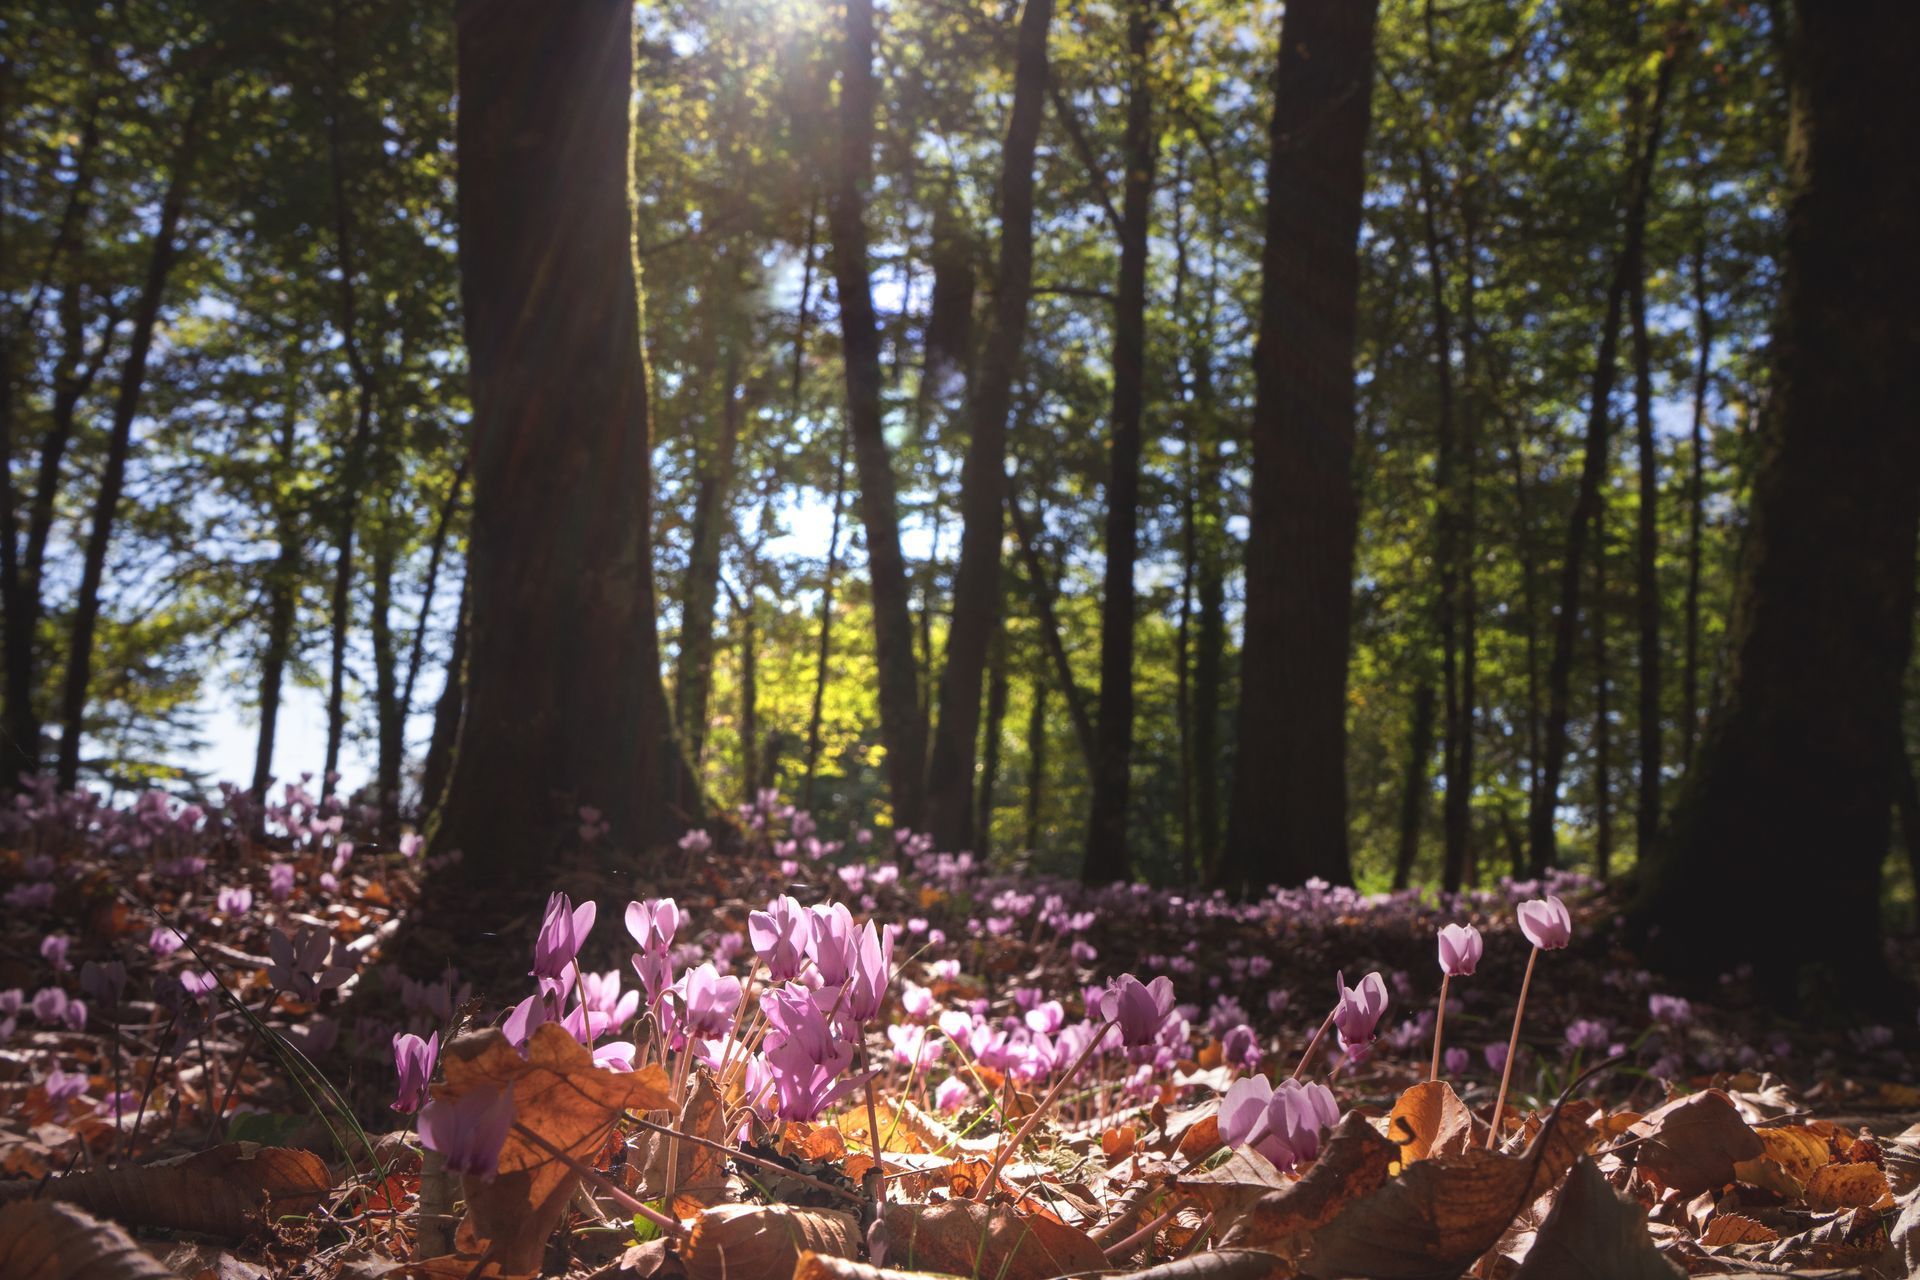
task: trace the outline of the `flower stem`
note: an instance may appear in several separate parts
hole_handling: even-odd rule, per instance
[[[1297,1080],[1301,1077],[1319,1044],[1327,1031],[1332,1025],[1339,1008],[1337,1003],[1333,1010],[1331,1010],[1312,1038],[1292,1074],[1292,1078]]]
[[[1495,1150],[1498,1141],[1499,1128],[1517,1053],[1517,1046],[1528,992],[1539,950],[1536,945],[1530,953],[1517,1006],[1502,1077],[1486,1145],[1488,1150]]]
[[[1436,1081],[1441,1062],[1444,1022],[1451,974],[1444,972],[1436,1017],[1436,1024],[1429,1078],[1429,1082]]]
[[[1035,1110],[1026,1118],[1010,1142],[1000,1147],[988,1174],[981,1184],[974,1198],[983,1201],[991,1192],[1012,1152],[1020,1146],[1057,1099],[1067,1083],[1077,1074],[1099,1046],[1115,1024],[1114,1020],[1108,1018],[1099,1025],[1086,1047],[1049,1090]]]
[[[874,1183],[874,1197],[879,1211],[883,1213],[886,1200],[886,1178],[882,1154],[882,1138],[877,1123],[877,1112],[870,1052],[866,1044],[863,1030],[860,1047],[862,1067],[866,1076],[865,1087],[865,1097],[874,1168],[876,1172]]]

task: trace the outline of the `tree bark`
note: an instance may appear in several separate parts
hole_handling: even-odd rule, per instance
[[[921,825],[927,728],[921,713],[908,579],[899,539],[895,479],[882,416],[881,345],[870,288],[864,190],[870,174],[874,136],[873,0],[847,0],[836,159],[827,211],[840,313],[848,415],[858,478],[874,619],[879,708],[894,826],[907,830]]]
[[[1595,873],[1602,882],[1610,880],[1613,843],[1613,768],[1612,764],[1611,679],[1608,645],[1606,498],[1604,492],[1594,515],[1593,600],[1590,623],[1595,685],[1593,742],[1595,854]]]
[[[816,787],[826,690],[828,685],[833,623],[834,598],[839,566],[840,542],[846,469],[846,439],[843,435],[842,445],[835,462],[835,481],[832,496],[832,516],[828,553],[822,580],[819,633],[816,654],[814,691],[809,715],[804,788],[804,806],[810,813],[817,806]]]
[[[1555,863],[1557,850],[1556,813],[1567,748],[1573,656],[1579,633],[1581,585],[1588,538],[1599,507],[1611,432],[1611,397],[1617,374],[1617,354],[1622,312],[1632,280],[1641,273],[1645,229],[1654,165],[1658,155],[1665,106],[1673,72],[1674,55],[1671,50],[1661,56],[1652,100],[1638,154],[1630,167],[1621,248],[1615,258],[1598,341],[1579,488],[1570,521],[1561,575],[1561,597],[1549,667],[1543,756],[1529,811],[1529,857],[1531,873],[1538,876]]]
[[[400,700],[407,716],[412,716],[418,676],[424,661],[425,641],[451,526],[460,504],[471,461],[470,452],[462,455],[443,503],[431,539],[428,566],[422,593],[420,611],[415,623],[405,679]]]
[[[273,778],[272,766],[286,663],[290,659],[297,614],[303,539],[294,505],[285,498],[275,498],[277,554],[268,576],[268,615],[258,694],[259,726],[250,794],[257,805],[264,803]],[[297,439],[296,399],[290,387],[281,422],[280,465],[290,472],[294,462]]]
[[[1358,238],[1370,109],[1376,0],[1294,0],[1282,30],[1271,131],[1259,333],[1255,352],[1256,398],[1252,424],[1253,469],[1238,749],[1219,882],[1234,892],[1317,877],[1339,884],[1352,880],[1346,836],[1345,696],[1356,508],[1351,471],[1355,436],[1353,366],[1357,324]]]
[[[1014,386],[1020,375],[1030,298],[1033,249],[1034,152],[1042,117],[1047,79],[1047,40],[1054,0],[1026,0],[1021,17],[1013,98],[1003,150],[999,200],[1000,250],[992,307],[979,372],[971,381],[968,399],[969,442],[962,473],[960,504],[964,521],[927,783],[927,827],[938,848],[968,850],[974,843],[974,747],[978,739],[982,684],[990,644],[1000,625],[1006,434]],[[936,377],[930,324],[928,375]]]
[[[983,731],[981,779],[977,792],[977,811],[973,820],[974,840],[967,846],[985,860],[993,853],[993,817],[1002,756],[1002,737],[1009,694],[1007,639],[1004,623],[995,633],[990,649],[987,688],[987,707]]]
[[[634,32],[629,6],[619,0],[463,0],[457,14],[459,214],[462,281],[474,403],[469,626],[465,709],[435,848],[465,850],[464,878],[517,886],[526,869],[573,842],[579,805],[602,810],[612,846],[636,852],[668,843],[700,809],[699,796],[675,745],[660,676],[650,538],[650,423],[628,168]]]
[[[732,342],[724,359],[718,421],[707,448],[699,450],[694,511],[691,518],[688,568],[682,603],[682,624],[675,685],[675,712],[682,748],[690,765],[698,771],[703,754],[714,653],[714,619],[718,599],[723,535],[730,521],[729,504],[738,442],[745,413],[744,389],[740,384],[740,354],[737,342]],[[716,303],[707,309],[706,323],[718,326],[726,309]]]
[[[1042,643],[1051,661],[1067,702],[1069,717],[1084,759],[1091,771],[1096,752],[1096,735],[1084,694],[1073,674],[1070,659],[1065,648],[1055,602],[1056,594],[1046,568],[1033,521],[1028,518],[1017,493],[1009,492],[1009,509],[1040,631]]]
[[[1151,201],[1157,152],[1149,61],[1155,16],[1150,0],[1133,0],[1128,11],[1129,86],[1123,144],[1125,175],[1122,194],[1119,272],[1114,316],[1113,373],[1100,650],[1100,682],[1091,773],[1091,805],[1082,877],[1089,885],[1123,881],[1132,875],[1128,836],[1134,715],[1133,671],[1138,510],[1145,374],[1145,313]]]
[[[421,810],[423,817],[432,818],[440,812],[457,750],[466,701],[466,673],[469,627],[469,594],[464,575],[446,669],[443,689],[436,705],[433,727],[422,769]]]
[[[1712,322],[1708,304],[1706,272],[1706,242],[1704,231],[1693,261],[1694,320],[1697,350],[1693,387],[1688,496],[1688,535],[1682,683],[1682,741],[1680,760],[1683,767],[1691,765],[1701,714],[1699,690],[1701,612],[1700,608],[1703,550],[1706,425],[1711,378]]]
[[[1027,787],[1023,849],[1030,852],[1039,848],[1041,837],[1041,822],[1046,774],[1047,720],[1046,716],[1047,686],[1042,676],[1036,673],[1033,680],[1032,698],[1027,729]]]
[[[1773,1000],[1816,995],[1829,1012],[1879,1004],[1911,1011],[1911,998],[1896,999],[1881,945],[1880,880],[1889,847],[1894,772],[1891,754],[1912,646],[1916,544],[1920,536],[1920,386],[1910,374],[1920,360],[1911,307],[1920,285],[1920,249],[1909,230],[1920,197],[1920,168],[1892,162],[1920,128],[1920,102],[1911,91],[1908,52],[1920,39],[1920,8],[1898,0],[1847,5],[1799,3],[1787,15],[1785,40],[1791,97],[1781,304],[1772,341],[1772,404],[1761,429],[1747,542],[1730,625],[1726,685],[1649,866],[1639,920],[1653,931],[1648,959],[1688,974],[1753,964],[1756,991]],[[1807,932],[1758,929],[1752,923],[1778,908],[1785,891],[1798,918],[1844,922],[1842,927]]]
[[[194,88],[172,159],[140,295],[134,309],[128,350],[121,368],[104,469],[94,507],[70,632],[68,663],[61,707],[63,732],[56,777],[62,790],[74,788],[79,777],[81,741],[90,686],[95,634],[101,605],[100,592],[131,446],[131,432],[145,384],[149,355],[168,280],[180,250],[177,238],[197,160],[205,116],[215,94],[204,76]]]
[[[371,563],[372,581],[370,636],[375,675],[376,757],[375,783],[382,841],[390,847],[399,835],[401,775],[404,767],[406,712],[399,696],[400,678],[391,616],[395,555],[390,532],[379,529]]]
[[[1418,852],[1420,831],[1429,802],[1429,779],[1428,770],[1434,730],[1436,696],[1431,680],[1419,684],[1413,699],[1408,740],[1408,754],[1402,793],[1398,851],[1393,882],[1394,890],[1408,888]]]
[[[739,712],[742,758],[742,804],[753,804],[759,790],[766,783],[762,776],[759,731],[757,674],[757,647],[754,628],[754,609],[755,593],[753,583],[748,581],[744,598],[734,597],[733,604],[739,624],[740,661]],[[774,761],[770,749],[765,761],[770,771]]]

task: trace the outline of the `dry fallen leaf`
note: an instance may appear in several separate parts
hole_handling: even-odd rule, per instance
[[[1740,1115],[1725,1092],[1707,1090],[1671,1101],[1644,1116],[1630,1131],[1643,1139],[1633,1150],[1639,1171],[1688,1198],[1736,1180],[1735,1164],[1764,1155],[1766,1147]]]
[[[11,1280],[175,1280],[175,1274],[142,1249],[118,1225],[96,1219],[73,1205],[52,1200],[17,1201],[0,1210],[0,1274]]]
[[[1708,1248],[1739,1244],[1771,1243],[1779,1239],[1779,1233],[1762,1223],[1740,1214],[1723,1213],[1714,1217],[1699,1237],[1699,1243]]]
[[[308,1213],[332,1190],[332,1179],[323,1160],[311,1152],[231,1142],[194,1155],[148,1165],[87,1172],[0,1188],[0,1200],[35,1194],[40,1198],[66,1201],[128,1226],[171,1229],[230,1239],[247,1236],[275,1217]]]
[[[1107,1258],[1085,1233],[1043,1215],[1024,1215],[1005,1205],[989,1205],[969,1200],[926,1205],[896,1204],[887,1206],[884,1219],[890,1238],[886,1261],[913,1269],[943,1271],[1009,1280],[1048,1280],[1067,1273],[1107,1268]]]
[[[1476,1118],[1447,1082],[1435,1080],[1417,1084],[1401,1094],[1388,1118],[1386,1133],[1400,1148],[1400,1159],[1403,1165],[1440,1154],[1458,1154],[1484,1143],[1487,1126]]]
[[[1831,1159],[1831,1150],[1826,1140],[1808,1129],[1800,1127],[1769,1127],[1754,1130],[1764,1145],[1766,1156],[1776,1162],[1782,1170],[1798,1182],[1804,1184],[1815,1170],[1829,1163]]]
[[[1839,1165],[1830,1164],[1816,1169],[1806,1183],[1805,1199],[1808,1208],[1817,1212],[1826,1212],[1850,1208],[1891,1207],[1892,1199],[1886,1178],[1879,1168],[1871,1164],[1860,1163]]]
[[[852,1216],[832,1210],[806,1209],[782,1205],[763,1206],[731,1204],[708,1209],[694,1221],[690,1237],[678,1251],[690,1280],[729,1280],[751,1276],[786,1276],[792,1272],[803,1253],[852,1259],[858,1253],[859,1225]]]
[[[443,1057],[445,1083],[434,1089],[435,1098],[454,1099],[477,1087],[514,1088],[515,1126],[503,1148],[495,1180],[462,1179],[469,1209],[456,1240],[462,1253],[472,1254],[487,1246],[506,1274],[529,1274],[538,1270],[544,1245],[565,1210],[578,1179],[568,1166],[519,1131],[524,1127],[579,1162],[590,1162],[623,1110],[650,1111],[670,1105],[665,1073],[657,1064],[630,1074],[595,1067],[590,1052],[558,1023],[544,1023],[529,1037],[525,1059],[497,1028],[461,1037],[450,1043]]]
[[[1351,1112],[1336,1128],[1322,1152],[1300,1180],[1281,1190],[1264,1194],[1250,1212],[1224,1234],[1222,1245],[1268,1252],[1290,1259],[1299,1256],[1314,1231],[1333,1219],[1350,1199],[1370,1194],[1385,1183],[1398,1156],[1398,1147],[1380,1135],[1363,1117]]]
[[[1675,1280],[1685,1272],[1658,1252],[1648,1235],[1644,1211],[1621,1198],[1589,1158],[1579,1158],[1534,1238],[1533,1244],[1512,1280],[1656,1280]]]

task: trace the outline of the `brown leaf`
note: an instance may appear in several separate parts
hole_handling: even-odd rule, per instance
[[[1767,1147],[1741,1117],[1728,1096],[1720,1090],[1707,1090],[1674,1100],[1656,1109],[1631,1128],[1632,1133],[1645,1139],[1635,1147],[1637,1167],[1662,1185],[1690,1197],[1736,1180],[1735,1164],[1764,1155]]]
[[[808,1252],[801,1255],[792,1273],[792,1280],[930,1280],[934,1273],[923,1271],[910,1272],[876,1266],[851,1260]]]
[[[1862,1163],[1838,1165],[1829,1164],[1816,1169],[1806,1183],[1806,1206],[1818,1213],[1851,1208],[1886,1207],[1891,1205],[1891,1193],[1884,1175],[1876,1165]]]
[[[858,1252],[859,1228],[853,1216],[835,1211],[779,1205],[763,1206],[728,1204],[706,1210],[693,1223],[691,1235],[679,1252],[690,1280],[730,1280],[750,1276],[785,1276],[793,1272],[803,1252],[851,1259]]]
[[[1175,1181],[1180,1190],[1195,1192],[1212,1209],[1221,1223],[1230,1222],[1249,1210],[1265,1195],[1291,1187],[1298,1180],[1283,1173],[1264,1156],[1249,1148],[1235,1149],[1221,1165],[1201,1171],[1180,1175]]]
[[[1400,1161],[1405,1164],[1442,1154],[1458,1154],[1484,1143],[1487,1128],[1458,1097],[1447,1082],[1437,1080],[1420,1083],[1402,1093],[1388,1118],[1387,1136],[1400,1147]]]
[[[1371,1194],[1385,1183],[1398,1156],[1398,1147],[1380,1135],[1363,1117],[1351,1112],[1334,1131],[1325,1147],[1303,1178],[1281,1190],[1264,1194],[1251,1211],[1224,1234],[1222,1245],[1275,1253],[1287,1259],[1298,1257],[1311,1233],[1333,1219],[1350,1199]]]
[[[529,1037],[525,1059],[497,1028],[454,1039],[443,1056],[445,1083],[435,1088],[434,1097],[450,1100],[478,1087],[514,1088],[515,1124],[503,1148],[495,1180],[462,1179],[469,1210],[455,1239],[462,1252],[477,1253],[488,1241],[503,1272],[524,1275],[538,1270],[545,1242],[568,1205],[578,1179],[571,1169],[520,1131],[524,1127],[582,1164],[591,1161],[623,1110],[649,1111],[669,1106],[666,1073],[656,1064],[631,1074],[596,1068],[590,1052],[558,1023],[544,1023]]]
[[[1685,1272],[1658,1252],[1648,1234],[1645,1215],[1638,1206],[1623,1201],[1589,1158],[1578,1159],[1513,1280],[1578,1280],[1579,1276],[1602,1280],[1673,1280]]]
[[[64,1200],[129,1226],[163,1228],[231,1239],[246,1237],[274,1217],[305,1214],[330,1192],[333,1183],[323,1160],[313,1153],[285,1148],[264,1148],[251,1143],[229,1143],[194,1155],[144,1166],[93,1171],[55,1178],[43,1183],[22,1183],[0,1188],[0,1199],[13,1199],[37,1192],[38,1198]]]
[[[1518,1214],[1552,1187],[1583,1152],[1590,1132],[1584,1123],[1564,1114],[1542,1130],[1528,1151],[1516,1157],[1475,1147],[1459,1155],[1437,1156],[1414,1163],[1370,1195],[1348,1201],[1330,1223],[1314,1234],[1301,1270],[1304,1275],[1329,1277],[1356,1274],[1388,1280],[1418,1280],[1455,1276],[1496,1243]]]
[[[887,1260],[914,1269],[943,1271],[1009,1280],[1047,1280],[1066,1273],[1103,1269],[1109,1266],[1106,1257],[1084,1232],[1042,1215],[1022,1215],[1006,1205],[988,1205],[969,1200],[927,1205],[888,1205],[883,1218],[891,1237]]]
[[[1292,1273],[1282,1258],[1255,1250],[1222,1249],[1204,1252],[1160,1264],[1141,1271],[1128,1273],[1130,1280],[1281,1280]]]
[[[1772,1243],[1780,1238],[1777,1231],[1751,1218],[1735,1213],[1722,1213],[1715,1217],[1700,1236],[1702,1246],[1714,1247],[1739,1244]]]
[[[175,1280],[175,1274],[138,1246],[118,1225],[97,1219],[71,1204],[45,1200],[16,1201],[0,1210],[0,1274],[11,1280]]]
[[[1793,1179],[1804,1185],[1815,1170],[1829,1163],[1831,1159],[1831,1151],[1827,1140],[1807,1129],[1799,1127],[1768,1127],[1755,1130],[1765,1149],[1766,1156],[1774,1161]]]
[[[684,1197],[691,1213],[722,1202],[727,1197],[725,1155],[713,1147],[693,1142],[675,1142],[666,1134],[649,1130],[642,1145],[642,1199],[658,1199],[664,1195],[669,1149],[677,1151],[674,1183],[676,1208]],[[724,1137],[724,1112],[719,1095],[706,1072],[698,1073],[678,1116],[677,1132],[719,1143]]]

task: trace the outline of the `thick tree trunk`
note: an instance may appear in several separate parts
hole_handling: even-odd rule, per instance
[[[848,416],[858,477],[874,618],[879,710],[895,828],[916,828],[922,823],[927,728],[921,712],[908,579],[899,539],[895,480],[882,417],[880,343],[869,278],[865,199],[874,139],[873,13],[871,0],[847,0],[837,150],[828,215],[841,322]]]
[[[649,529],[652,486],[647,380],[628,188],[634,26],[622,0],[464,0],[458,11],[460,232],[463,294],[475,411],[467,697],[436,847],[464,849],[466,880],[514,884],[571,840],[580,804],[601,809],[614,847],[637,851],[669,842],[699,810],[699,798],[675,745],[660,677]]]
[[[1435,721],[1435,691],[1431,681],[1423,681],[1416,690],[1412,703],[1408,741],[1408,752],[1402,794],[1398,851],[1392,888],[1400,890],[1408,887],[1418,852],[1421,826],[1429,803],[1429,765]]]
[[[1353,368],[1359,271],[1357,249],[1371,93],[1376,0],[1293,0],[1282,31],[1267,177],[1268,201],[1252,427],[1253,475],[1237,760],[1219,882],[1238,893],[1272,882],[1295,884],[1316,876],[1338,884],[1352,880],[1346,833],[1346,683],[1356,506],[1351,470],[1355,436]]]
[[[1091,784],[1091,806],[1082,876],[1090,885],[1129,879],[1131,873],[1128,833],[1134,714],[1133,670],[1138,509],[1145,378],[1145,313],[1151,201],[1157,152],[1149,62],[1155,14],[1149,0],[1133,0],[1128,15],[1129,88],[1123,146],[1125,177],[1122,196],[1119,274],[1114,317],[1113,372],[1100,653],[1100,681]]]
[[[1652,354],[1646,314],[1645,265],[1632,281],[1630,313],[1635,379],[1635,431],[1639,499],[1636,523],[1636,585],[1638,624],[1638,732],[1639,760],[1635,839],[1636,847],[1645,848],[1656,838],[1661,817],[1662,707],[1661,603],[1658,576],[1659,483],[1652,401]]]
[[[131,446],[131,432],[145,384],[148,360],[168,280],[179,252],[178,233],[197,159],[205,115],[215,95],[205,79],[191,89],[191,100],[173,156],[140,295],[134,309],[128,350],[121,368],[105,462],[94,507],[71,628],[61,714],[63,733],[56,776],[62,789],[72,789],[78,782],[81,744],[90,687],[95,634],[101,605],[100,593]]]
[[[1640,920],[1654,926],[1650,958],[1690,973],[1719,973],[1744,962],[1754,965],[1755,990],[1785,1000],[1799,988],[1837,1010],[1884,1000],[1911,1014],[1911,998],[1892,1001],[1880,926],[1880,873],[1889,850],[1895,736],[1911,649],[1920,502],[1920,390],[1913,298],[1920,292],[1920,245],[1911,234],[1912,211],[1920,205],[1920,167],[1891,162],[1920,130],[1920,101],[1910,89],[1909,51],[1920,43],[1920,7],[1901,0],[1793,6],[1786,34],[1791,99],[1781,305],[1772,342],[1772,403],[1761,432],[1746,549],[1730,625],[1726,686],[1650,864]],[[1844,922],[1841,928],[1783,931],[1753,926],[1779,907],[1785,892],[1798,919]]]
[[[1706,426],[1711,378],[1712,331],[1706,280],[1706,244],[1704,232],[1693,262],[1694,321],[1697,350],[1693,387],[1688,496],[1688,534],[1682,682],[1682,741],[1680,760],[1683,767],[1691,765],[1701,714],[1699,690],[1701,616],[1700,611],[1703,547]]]
[[[1529,856],[1531,872],[1537,877],[1556,862],[1556,815],[1568,741],[1574,651],[1579,635],[1581,587],[1588,540],[1600,503],[1611,434],[1611,397],[1617,374],[1617,354],[1622,314],[1631,283],[1643,270],[1643,247],[1654,165],[1657,157],[1675,55],[1670,51],[1661,57],[1654,92],[1638,154],[1629,170],[1622,245],[1615,258],[1598,341],[1584,447],[1585,455],[1575,504],[1571,514],[1561,574],[1561,595],[1548,674],[1547,704],[1541,765],[1529,808]]]
[[[962,475],[960,505],[964,522],[927,784],[927,826],[939,849],[961,850],[974,847],[974,748],[978,737],[982,682],[989,646],[1000,625],[1006,434],[1014,386],[1020,375],[1030,296],[1033,252],[1033,162],[1047,84],[1047,40],[1054,0],[1026,0],[1021,19],[1013,99],[1003,150],[999,200],[1000,252],[992,308],[979,372],[971,381],[968,399],[969,442]],[[935,366],[929,322],[929,376],[941,376]]]
[[[691,516],[689,558],[682,607],[682,625],[675,686],[675,713],[682,749],[690,765],[698,771],[705,742],[714,653],[714,620],[718,598],[723,536],[731,522],[729,505],[738,442],[745,415],[744,389],[740,383],[738,342],[733,342],[723,363],[717,426],[706,448],[699,450],[694,511]],[[717,305],[708,307],[707,323],[717,325],[725,310]]]
[[[1920,894],[1920,779],[1916,778],[1912,756],[1906,746],[1904,729],[1896,725],[1897,736],[1895,761],[1896,809],[1901,840],[1905,850],[1910,880]],[[1920,931],[1920,911],[1916,911],[1912,927]]]
[[[429,746],[423,762],[420,806],[423,817],[431,818],[439,814],[446,796],[446,787],[457,751],[466,701],[466,678],[469,625],[469,594],[464,577],[445,673],[443,689],[437,702]]]

